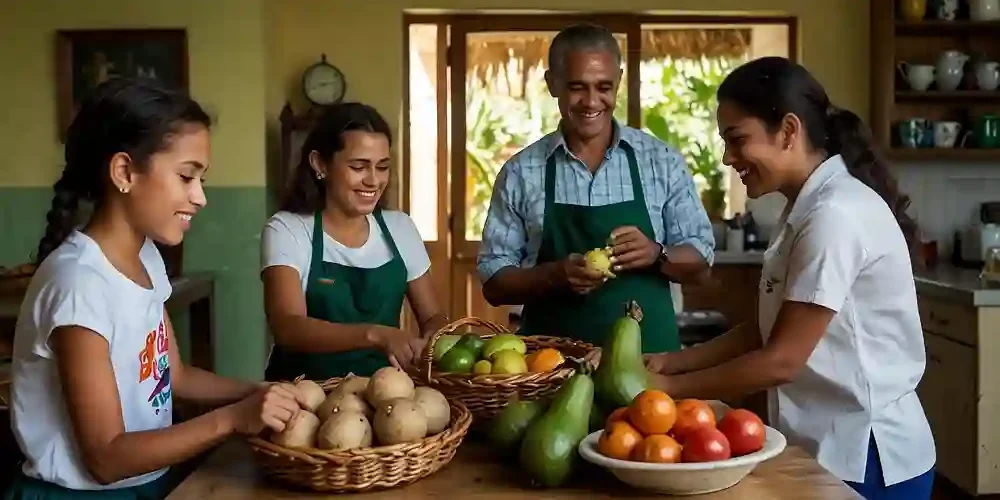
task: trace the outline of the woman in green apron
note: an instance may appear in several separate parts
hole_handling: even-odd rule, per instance
[[[448,322],[437,305],[429,273],[430,262],[418,230],[407,214],[383,209],[382,197],[390,181],[391,135],[389,126],[374,108],[358,103],[342,103],[329,108],[306,137],[290,188],[280,210],[270,218],[261,235],[266,315],[275,341],[265,374],[266,380],[288,380],[300,375],[316,380],[353,374],[367,376],[383,366],[411,364],[421,353],[425,337]],[[409,301],[417,318],[421,336],[399,329],[404,299]]]
[[[523,305],[521,332],[569,337],[601,345],[617,319],[626,314],[629,301],[636,301],[642,309],[642,349],[649,354],[680,349],[670,284],[695,278],[708,267],[714,244],[711,226],[682,157],[664,143],[640,130],[617,124],[612,117],[621,76],[621,53],[614,36],[603,27],[586,24],[563,29],[551,43],[546,78],[551,94],[558,99],[561,116],[560,129],[531,144],[507,162],[497,177],[477,265],[486,299],[493,305]],[[586,267],[582,253],[610,245],[612,249],[615,278],[605,279],[603,275]]]

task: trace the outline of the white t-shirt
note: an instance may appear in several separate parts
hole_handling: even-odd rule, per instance
[[[90,476],[82,462],[66,408],[54,354],[48,342],[52,331],[59,326],[78,325],[92,330],[107,340],[119,395],[125,431],[132,432],[162,429],[172,424],[172,398],[167,351],[169,347],[163,317],[164,305],[172,290],[162,258],[154,244],[148,239],[140,250],[140,257],[153,284],[153,289],[146,289],[128,279],[111,265],[96,242],[81,232],[73,232],[39,267],[28,289],[20,310],[15,333],[12,374],[12,429],[26,458],[23,470],[26,475],[73,489],[84,490],[123,488],[151,482],[165,473],[165,469],[102,486]]]
[[[281,265],[292,267],[299,272],[302,288],[305,292],[312,256],[312,244],[315,214],[298,214],[280,210],[269,219],[262,232],[262,268]],[[346,247],[324,232],[323,261],[359,268],[378,268],[392,259],[392,251],[374,215],[368,214],[369,234],[367,241],[359,248]],[[430,261],[423,241],[412,219],[404,212],[383,210],[383,218],[405,265],[408,281],[412,281],[424,275],[430,269]]]
[[[770,421],[794,443],[803,446],[827,469],[843,481],[864,482],[870,434],[874,434],[886,485],[892,485],[927,472],[935,463],[935,443],[920,401],[915,390],[925,370],[925,351],[910,257],[903,234],[893,214],[879,195],[850,174],[839,154],[820,165],[807,180],[796,200],[782,216],[778,234],[765,253],[759,292],[759,327],[766,342],[783,301],[814,303],[836,312],[825,333],[794,381],[769,391]]]

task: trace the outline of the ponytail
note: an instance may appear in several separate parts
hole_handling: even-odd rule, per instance
[[[827,109],[827,127],[828,135],[825,147],[828,153],[841,155],[850,173],[872,189],[886,202],[896,219],[911,251],[915,251],[918,241],[918,227],[916,221],[906,213],[910,203],[910,198],[899,190],[897,181],[886,162],[876,150],[870,129],[854,112],[831,105]]]

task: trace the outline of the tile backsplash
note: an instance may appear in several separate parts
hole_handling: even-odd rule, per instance
[[[990,201],[1000,201],[1000,163],[950,163],[946,162],[928,163],[895,164],[894,168],[901,190],[912,198],[910,212],[916,218],[925,240],[938,240],[939,251],[951,252],[953,233],[978,218],[979,203]]]

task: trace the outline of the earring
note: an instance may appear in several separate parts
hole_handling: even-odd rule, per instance
[[[119,190],[122,194],[126,194],[129,192],[129,188],[127,187],[120,187]]]
[[[326,176],[325,174],[321,172],[317,172],[316,175],[316,179],[321,180],[325,178]]]

